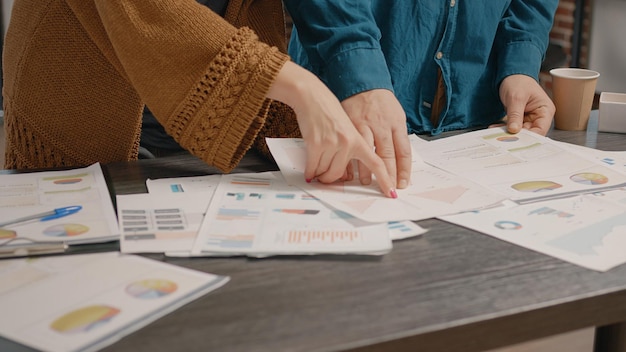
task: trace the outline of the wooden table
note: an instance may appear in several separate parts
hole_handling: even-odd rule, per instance
[[[626,317],[626,264],[601,274],[436,219],[417,222],[429,231],[421,237],[395,242],[392,252],[381,257],[339,256],[294,256],[259,259],[237,258],[170,258],[155,254],[150,257],[177,265],[231,277],[231,281],[223,287],[179,309],[113,344],[103,351],[328,351],[332,350],[391,351],[479,351],[598,325],[597,351],[617,351],[624,340],[621,333]],[[145,178],[154,178],[198,175],[216,172],[195,158],[167,158],[106,165],[105,172],[116,195],[145,192]],[[606,150],[626,150],[626,135],[597,133],[595,118],[587,132],[551,131],[551,138]],[[250,155],[237,171],[244,172],[272,170],[276,167]],[[0,350],[12,349],[29,350],[5,340],[0,342]]]

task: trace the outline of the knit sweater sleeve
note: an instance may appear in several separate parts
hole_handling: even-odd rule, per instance
[[[98,46],[117,63],[141,97],[167,131],[185,148],[209,164],[226,171],[234,168],[252,144],[265,119],[268,103],[265,97],[273,80],[288,57],[274,48],[260,42],[254,32],[246,27],[236,28],[205,7],[192,0],[169,1],[165,0],[93,0],[96,7],[85,6],[86,0],[67,0],[78,18],[83,23]],[[93,18],[91,11],[96,11],[101,25],[91,25]],[[99,33],[97,28],[104,28],[104,33]],[[107,45],[113,53],[106,52]]]

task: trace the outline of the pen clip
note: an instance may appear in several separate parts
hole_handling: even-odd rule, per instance
[[[53,214],[45,216],[40,219],[40,221],[46,221],[55,219],[70,215],[75,213],[82,209],[82,206],[66,206],[68,207],[57,208],[53,210]]]

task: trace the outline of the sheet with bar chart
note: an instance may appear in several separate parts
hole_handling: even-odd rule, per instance
[[[278,172],[267,173],[223,175],[207,211],[192,251],[192,256],[213,255],[244,255],[261,257],[270,255],[291,254],[317,254],[328,253],[341,254],[348,253],[381,255],[391,250],[391,240],[387,223],[372,224],[358,219],[342,211],[330,208],[314,197],[293,186],[288,185]]]

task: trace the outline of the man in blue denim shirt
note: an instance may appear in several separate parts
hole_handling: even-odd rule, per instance
[[[553,103],[537,81],[541,63],[547,47],[551,26],[559,0],[492,0],[486,1],[452,0],[442,1],[420,0],[284,0],[295,24],[288,52],[295,61],[317,74],[338,97],[357,128],[383,158],[392,176],[397,176],[397,188],[405,188],[409,179],[411,153],[407,133],[428,133],[435,135],[445,131],[485,126],[506,121],[509,132],[516,133],[523,127],[545,135],[550,128],[555,109]],[[359,173],[362,183],[371,183],[370,173],[359,166]]]

